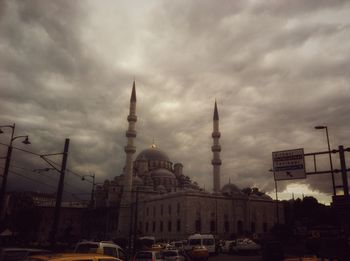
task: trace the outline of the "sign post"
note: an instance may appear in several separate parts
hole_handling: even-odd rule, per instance
[[[283,180],[302,179],[306,178],[305,166],[304,155],[304,148],[288,150],[274,152],[272,153],[273,165],[274,176],[275,180]]]

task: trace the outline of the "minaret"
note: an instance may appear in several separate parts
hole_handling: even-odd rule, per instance
[[[132,188],[133,165],[133,161],[132,157],[136,150],[135,146],[134,145],[134,138],[136,137],[136,133],[135,126],[137,120],[136,111],[136,99],[135,80],[133,83],[132,92],[130,100],[130,107],[129,114],[127,118],[127,119],[129,123],[129,127],[127,131],[126,132],[127,142],[127,146],[123,147],[126,154],[126,169],[125,173],[123,191],[126,192],[131,192]]]
[[[213,121],[213,133],[212,131],[213,145],[211,149],[212,149],[213,155],[212,163],[213,167],[213,187],[214,193],[219,193],[220,191],[220,168],[221,162],[220,155],[221,147],[219,143],[219,139],[221,135],[219,131],[219,117],[218,113],[217,104],[215,100],[214,112]]]
[[[118,222],[118,236],[128,236],[129,230],[131,220],[130,213],[131,209],[132,191],[133,167],[133,154],[135,153],[136,149],[134,145],[134,139],[136,135],[135,125],[137,120],[136,111],[136,99],[135,80],[133,83],[132,92],[130,100],[130,107],[129,114],[127,118],[129,125],[128,129],[126,132],[127,144],[124,148],[126,155],[126,160],[124,176],[123,192],[121,200]]]

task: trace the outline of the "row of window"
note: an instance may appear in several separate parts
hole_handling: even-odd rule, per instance
[[[163,203],[160,207],[160,216],[163,216],[164,212],[164,208]],[[180,203],[177,203],[176,208],[176,213],[179,214],[180,214]],[[172,207],[170,203],[168,206],[168,214],[171,215],[172,213]],[[153,206],[153,217],[155,217],[157,213],[157,209],[156,206]],[[148,218],[149,214],[149,207],[147,207],[146,210],[146,215]]]
[[[173,227],[172,225],[172,221],[169,220],[167,223],[167,228],[165,228],[165,222],[161,221],[159,223],[159,228],[157,232],[162,232],[164,231],[171,232],[173,231]],[[156,232],[156,222],[154,221],[152,222],[147,222],[146,221],[144,231],[145,229],[145,233],[152,232]],[[175,231],[180,232],[181,230],[181,221],[179,218],[176,222],[176,230],[174,230]],[[139,225],[139,229],[142,230],[142,222],[140,222]]]
[[[201,219],[197,219],[195,222],[195,231],[197,232],[201,232],[202,228],[202,224]],[[217,233],[217,229],[215,220],[211,220],[210,223],[210,231],[213,233]],[[237,224],[237,232],[238,234],[242,234],[243,232],[243,223],[242,221],[238,221]],[[230,225],[229,221],[225,220],[224,223],[224,231],[229,232],[230,230]],[[255,233],[256,231],[256,223],[251,221],[250,232]],[[262,230],[265,234],[267,232],[268,228],[268,226],[266,222],[263,222],[262,225]]]
[[[173,232],[172,221],[170,221],[170,219],[167,223],[167,228],[165,228],[165,222],[161,221],[159,223],[159,229],[156,231],[157,227],[156,226],[156,221],[151,222],[147,222],[146,221],[144,231],[145,229],[145,233],[152,232]],[[196,233],[197,232],[201,232],[202,230],[202,224],[201,219],[197,219],[194,224]],[[211,233],[217,233],[217,228],[215,220],[211,220],[210,223],[210,229]],[[243,231],[243,222],[238,220],[237,225],[237,233],[242,235]],[[225,220],[224,223],[224,231],[229,232],[230,230],[230,225],[229,221]],[[175,231],[180,232],[181,230],[181,221],[179,218],[176,222],[176,230],[173,231]],[[256,231],[256,224],[255,222],[251,222],[250,232],[255,233]],[[266,222],[262,222],[262,230],[265,234],[268,230],[268,226]],[[139,224],[139,228],[142,232],[142,222],[140,222]]]
[[[150,168],[155,167],[159,167],[166,168],[170,170],[172,169],[172,163],[163,161],[150,161],[148,165]]]

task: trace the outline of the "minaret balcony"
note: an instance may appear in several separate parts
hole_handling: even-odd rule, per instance
[[[221,165],[222,163],[223,162],[219,159],[215,159],[215,157],[212,161],[212,165]]]
[[[213,132],[212,134],[212,138],[220,138],[221,137],[221,133],[219,132]]]
[[[137,120],[137,116],[133,114],[130,115],[129,114],[127,118],[128,122],[136,122]]]
[[[212,152],[220,152],[221,150],[221,146],[219,145],[213,145],[211,148]]]
[[[126,133],[126,137],[131,138],[135,138],[137,134],[138,133],[134,130],[127,130]]]
[[[136,151],[136,147],[134,146],[129,145],[124,147],[124,151],[127,153],[135,153]]]

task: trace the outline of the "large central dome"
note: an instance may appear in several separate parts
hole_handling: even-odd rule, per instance
[[[154,146],[151,147],[140,152],[136,158],[136,161],[142,160],[151,161],[163,161],[170,162],[170,160],[168,156],[163,152]]]

